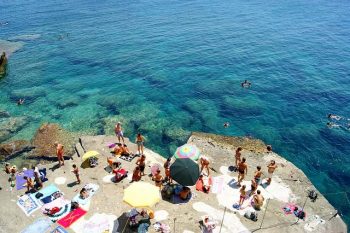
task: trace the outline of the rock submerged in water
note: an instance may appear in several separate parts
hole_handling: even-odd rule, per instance
[[[9,117],[0,120],[0,142],[4,141],[8,139],[15,133],[22,129],[28,122],[28,118],[26,117]]]
[[[5,111],[0,109],[0,118],[6,118],[10,117],[10,116],[9,112]]]
[[[28,152],[33,149],[33,147],[29,141],[23,140],[18,140],[8,143],[4,143],[0,144],[0,160],[7,160],[12,158],[22,153],[27,152]]]
[[[45,123],[38,129],[34,136],[32,140],[32,144],[35,148],[28,154],[27,158],[44,159],[51,160],[56,158],[56,150],[54,144],[56,141],[64,145],[64,152],[65,150],[64,157],[71,157],[75,152],[74,148],[74,144],[76,141],[76,137],[71,133],[63,129],[57,124],[49,123]]]
[[[46,96],[47,92],[47,89],[44,87],[30,87],[32,88],[28,88],[18,89],[11,92],[10,97],[11,99],[16,101],[19,99],[23,98],[27,100],[33,100],[37,98],[42,96]]]

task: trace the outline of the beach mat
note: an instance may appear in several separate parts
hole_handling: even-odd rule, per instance
[[[28,170],[26,170],[20,173],[16,174],[16,189],[19,190],[25,188],[24,184],[26,184],[26,179],[25,181],[23,177],[26,176],[32,178],[34,177],[34,170],[30,169]]]
[[[49,210],[53,209],[54,208],[59,208],[60,210],[56,213],[51,215],[47,215],[52,221],[56,221],[59,219],[64,217],[70,212],[71,208],[71,202],[67,200],[66,200],[62,197],[59,198],[49,203],[42,206],[41,210],[44,214],[45,213]]]
[[[57,227],[52,231],[49,233],[68,233],[65,229],[60,226]]]
[[[27,216],[31,216],[29,215],[31,214],[41,207],[41,205],[37,199],[30,194],[25,194],[18,199],[17,204]]]
[[[50,228],[52,224],[51,220],[49,218],[43,217],[45,218],[40,218],[37,220],[32,224],[28,227],[22,231],[20,232],[23,233],[46,233]]]
[[[137,158],[137,154],[131,154],[133,155],[130,154],[129,156],[121,155],[119,158],[126,161],[131,162],[136,156]]]
[[[222,176],[218,176],[220,177],[213,177],[212,182],[211,192],[216,194],[220,194],[223,190],[225,183],[224,185],[225,181],[225,178]]]
[[[80,218],[87,213],[86,211],[80,208],[77,208],[64,217],[56,222],[65,228],[67,228],[76,221]]]
[[[42,189],[38,192],[34,194],[36,198],[40,200],[43,204],[46,204],[51,202],[63,196],[63,194],[54,184],[50,184],[50,185]]]
[[[110,222],[107,215],[105,214],[101,214],[95,213],[89,220],[85,222],[82,228],[82,232],[85,233],[107,232],[110,232],[110,228],[113,228],[113,226],[110,226]]]
[[[86,189],[88,193],[88,197],[84,199],[83,200],[80,196],[80,194],[77,194],[72,200],[72,201],[77,202],[81,205],[86,205],[89,201],[94,195],[99,188],[99,185],[90,183],[82,187]]]

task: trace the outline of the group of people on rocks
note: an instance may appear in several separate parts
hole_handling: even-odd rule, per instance
[[[235,152],[235,164],[238,171],[238,177],[237,186],[240,187],[240,191],[239,206],[243,206],[242,205],[247,195],[246,190],[246,185],[241,185],[241,184],[248,172],[248,166],[245,158],[241,156],[242,147],[238,147]],[[259,209],[263,206],[264,198],[262,195],[260,190],[258,190],[258,186],[262,183],[262,178],[263,174],[261,166],[257,166],[254,175],[253,179],[251,181],[251,189],[249,195],[250,196],[254,195],[251,203],[254,208]],[[267,185],[271,184],[273,174],[277,166],[276,162],[272,159],[267,166],[267,173],[266,177],[267,179],[266,183]],[[271,146],[267,146],[268,153],[272,150]]]

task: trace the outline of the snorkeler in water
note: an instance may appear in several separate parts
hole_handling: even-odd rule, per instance
[[[223,124],[224,128],[228,128],[230,126],[229,122],[226,122]]]

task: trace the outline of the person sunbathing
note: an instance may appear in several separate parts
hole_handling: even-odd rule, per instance
[[[263,205],[264,199],[265,198],[261,195],[261,191],[259,190],[257,190],[257,195],[256,193],[253,197],[253,202],[252,204],[253,208],[257,209],[255,210],[260,210]]]
[[[123,151],[122,146],[117,146],[119,145],[115,146],[114,151],[115,155],[121,155]]]
[[[201,174],[199,177],[199,182],[202,182],[202,189],[204,193],[209,193],[210,189],[209,179],[207,178],[203,178],[205,177]]]
[[[89,194],[87,190],[85,189],[87,188],[82,188],[80,192],[80,196],[79,197],[84,200],[84,199],[88,198]]]
[[[132,154],[129,150],[126,144],[120,146],[121,148],[121,155],[128,156]]]
[[[179,197],[183,200],[185,200],[189,199],[191,193],[191,189],[185,186],[181,189],[183,190],[179,193]]]

